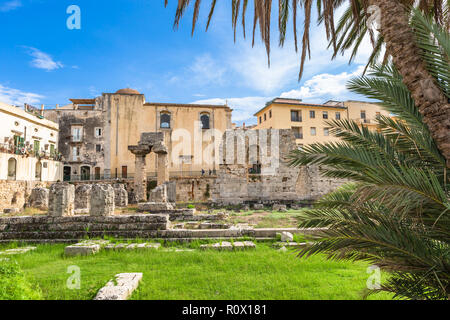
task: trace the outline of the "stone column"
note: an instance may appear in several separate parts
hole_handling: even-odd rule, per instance
[[[167,147],[161,143],[159,143],[153,147],[153,151],[157,154],[157,184],[158,186],[162,185],[167,182],[169,182],[169,171],[168,152]]]
[[[129,146],[128,148],[135,156],[135,162],[134,185],[134,191],[136,198],[137,202],[143,202],[147,201],[147,188],[146,165],[146,161],[145,159],[147,154],[151,152],[151,147],[147,146]]]
[[[58,217],[63,216],[74,216],[74,207],[75,189],[74,185],[66,183],[55,183],[51,185],[49,193],[49,206],[48,215]]]
[[[114,214],[115,204],[115,198],[114,189],[111,185],[107,184],[94,184],[91,191],[90,206],[90,216],[110,216]]]

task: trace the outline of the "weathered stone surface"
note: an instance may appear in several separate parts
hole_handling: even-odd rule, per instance
[[[149,243],[145,242],[147,243],[139,243],[121,244],[123,243],[115,244],[109,244],[104,248],[107,250],[129,250],[150,249],[157,249],[161,247],[161,243]]]
[[[287,210],[287,209],[286,205],[282,204],[274,204],[272,208],[273,211],[286,212]]]
[[[31,192],[30,196],[28,200],[28,206],[33,208],[37,208],[42,210],[46,210],[48,209],[49,199],[49,189],[45,188],[33,188]]]
[[[0,255],[11,255],[22,254],[36,249],[36,247],[35,247],[29,246],[31,247],[24,247],[12,249],[8,249],[3,251],[0,251]]]
[[[240,241],[232,243],[227,241],[223,241],[218,243],[213,244],[209,244],[201,245],[200,248],[202,250],[212,249],[215,250],[221,250],[225,251],[238,250],[252,249],[256,248],[256,245],[251,241],[246,241],[240,242]]]
[[[163,212],[169,210],[174,210],[174,205],[170,203],[164,202],[146,202],[144,203],[139,203],[138,206],[138,211],[141,212]]]
[[[150,191],[149,196],[149,202],[164,203],[165,203],[168,201],[167,192],[167,186],[164,184],[163,184],[156,187],[152,190]]]
[[[20,213],[20,209],[16,208],[5,208],[3,211],[3,213],[8,214],[16,214]]]
[[[125,188],[124,184],[113,184],[115,200],[115,206],[118,207],[126,207],[128,204],[128,193],[126,189]]]
[[[105,246],[110,242],[107,240],[87,240],[68,246],[65,249],[65,255],[67,256],[86,255],[92,255],[97,253]]]
[[[92,187],[90,202],[90,215],[95,216],[110,216],[114,214],[115,206],[115,200],[114,189],[111,185],[107,184],[94,184]]]
[[[90,200],[91,196],[92,186],[91,184],[80,184],[82,185],[78,185],[75,189],[75,210],[88,210],[89,212],[90,206]]]
[[[137,289],[139,283],[142,279],[143,275],[142,273],[122,273],[116,275],[114,280],[108,282],[105,287],[101,288],[94,299],[95,300],[127,300],[131,295],[133,291]]]
[[[93,244],[89,245],[75,245],[67,246],[65,249],[65,254],[66,256],[87,255],[91,255],[95,254],[100,251],[100,245],[96,244]]]
[[[256,210],[262,210],[264,209],[264,205],[262,204],[253,204],[253,209]]]
[[[287,231],[281,233],[281,241],[284,242],[288,242],[286,241],[292,242],[293,240],[293,234],[289,232],[285,232]]]
[[[272,247],[277,248],[284,248],[288,247],[293,248],[298,248],[303,247],[307,245],[307,243],[288,242],[287,242],[277,242],[273,244]]]
[[[177,185],[176,181],[169,181],[165,183],[167,191],[167,201],[173,203],[175,203],[177,200],[177,193],[176,188],[177,190]]]
[[[74,209],[75,189],[74,185],[59,182],[51,185],[49,192],[49,207],[48,214],[55,217],[62,216],[74,216]]]

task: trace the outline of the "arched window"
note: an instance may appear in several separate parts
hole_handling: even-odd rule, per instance
[[[16,168],[17,162],[15,158],[10,158],[8,161],[8,180],[16,180]]]
[[[35,179],[40,181],[41,179],[42,169],[42,165],[40,161],[38,161],[35,166]]]
[[[201,128],[204,129],[210,129],[210,118],[209,114],[205,113],[203,114],[201,114],[200,118],[201,124]]]
[[[170,128],[170,124],[171,118],[170,113],[161,113],[160,116],[160,128]]]

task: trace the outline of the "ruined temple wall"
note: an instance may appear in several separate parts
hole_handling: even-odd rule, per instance
[[[27,201],[30,195],[33,188],[40,187],[48,187],[52,184],[50,182],[32,181],[16,181],[0,180],[0,213],[2,213],[5,208],[13,208],[22,209]]]
[[[250,130],[236,129],[229,131],[231,139],[224,136],[222,140],[220,157],[222,162],[212,193],[212,202],[224,204],[234,204],[257,201],[266,202],[290,202],[317,198],[336,188],[344,182],[336,179],[330,179],[322,176],[318,167],[289,167],[287,155],[292,151],[296,149],[295,138],[291,129],[270,130]],[[254,174],[250,173],[256,160],[251,157],[256,153],[250,151],[256,147],[258,161],[261,165],[260,169],[261,173]],[[264,161],[263,155],[274,158],[269,162]],[[234,157],[227,154],[230,150],[234,150]],[[271,161],[277,163],[271,171]],[[264,148],[265,143],[261,143],[267,138],[267,148]],[[244,156],[245,164],[239,161]],[[271,148],[273,143],[277,147]],[[255,140],[255,133],[258,138]]]

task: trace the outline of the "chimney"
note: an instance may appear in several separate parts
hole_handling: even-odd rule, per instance
[[[41,104],[41,110],[40,115],[43,116],[44,114],[44,104]]]

